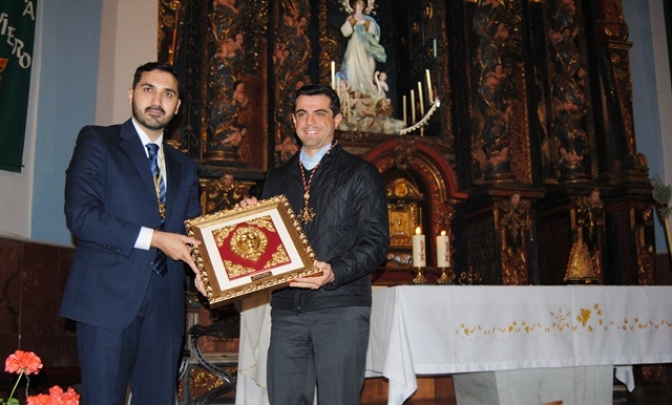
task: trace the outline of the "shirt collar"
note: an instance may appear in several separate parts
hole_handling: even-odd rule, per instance
[[[161,147],[163,140],[163,133],[160,135],[158,139],[154,142],[152,142],[148,135],[145,132],[136,121],[135,118],[132,118],[132,122],[144,146],[145,146],[150,143],[154,143]]]
[[[303,166],[308,170],[312,170],[321,160],[324,155],[329,151],[332,146],[332,143],[326,145],[315,153],[311,158],[305,152],[303,148],[301,148],[300,153],[300,160]]]

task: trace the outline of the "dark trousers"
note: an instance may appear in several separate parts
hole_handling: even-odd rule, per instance
[[[318,404],[323,405],[358,405],[363,384],[370,325],[370,307],[342,307],[297,314],[291,311],[271,309],[272,320],[271,341],[268,358],[268,387],[270,403],[274,405],[312,405],[317,386]]]
[[[182,336],[175,336],[167,280],[153,274],[140,311],[132,323],[123,330],[112,330],[77,322],[77,345],[82,377],[81,405],[124,405],[128,386],[130,386],[132,395],[131,403],[135,405],[175,405],[178,364],[182,346]]]

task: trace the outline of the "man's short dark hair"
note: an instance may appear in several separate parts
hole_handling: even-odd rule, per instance
[[[141,78],[142,74],[146,72],[150,72],[155,70],[159,70],[173,75],[178,83],[178,95],[181,94],[181,88],[180,90],[179,80],[173,66],[165,63],[159,62],[150,62],[145,64],[138,67],[135,72],[133,80],[132,88],[135,89]]]
[[[298,97],[303,95],[308,96],[322,95],[326,95],[330,100],[330,108],[334,116],[338,115],[340,112],[340,100],[338,95],[335,90],[328,86],[322,85],[308,84],[310,85],[305,85],[298,89],[294,93],[292,109],[296,113],[296,101]]]

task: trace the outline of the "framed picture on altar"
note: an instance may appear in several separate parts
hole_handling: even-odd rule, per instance
[[[297,277],[304,277],[318,274],[322,271],[314,267],[315,255],[289,203],[283,194],[269,199],[261,201],[255,206],[222,211],[198,217],[184,222],[188,235],[200,241],[200,245],[194,248],[194,258],[203,278],[210,307],[216,307],[228,303],[232,300],[257,291],[282,287]]]

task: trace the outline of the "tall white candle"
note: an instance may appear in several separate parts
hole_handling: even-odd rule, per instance
[[[436,237],[437,255],[437,267],[443,268],[450,267],[450,244],[449,237],[444,230],[440,235]]]
[[[420,227],[416,227],[416,234],[412,236],[413,258],[413,267],[422,267],[426,266],[425,236],[421,234],[421,230]]]
[[[333,61],[331,61],[331,85],[334,90],[335,88],[335,62]]]
[[[424,112],[423,94],[422,86],[421,82],[418,82],[419,103],[420,105],[420,115],[424,117],[425,111]]]
[[[416,111],[415,106],[415,101],[414,90],[411,90],[410,92],[411,112],[411,124],[415,124],[416,120],[414,119],[416,118],[415,111]]]
[[[404,125],[407,125],[407,98],[405,94],[403,97],[403,104],[402,102],[403,108],[402,106],[403,114],[403,119]]]
[[[426,73],[426,77],[428,92],[428,102],[430,106],[433,104],[433,99],[432,88],[430,72],[427,68],[425,72]]]

